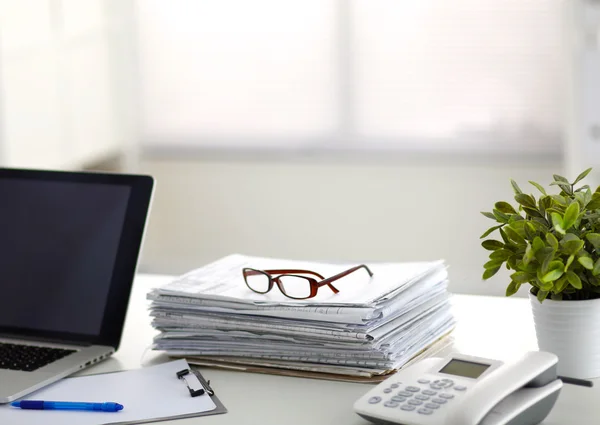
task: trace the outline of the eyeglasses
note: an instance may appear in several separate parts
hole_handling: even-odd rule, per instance
[[[260,294],[265,294],[269,292],[275,284],[283,294],[289,298],[296,299],[308,299],[316,296],[319,288],[323,286],[327,286],[336,294],[340,291],[331,284],[333,282],[354,272],[359,269],[364,268],[368,273],[370,277],[374,275],[367,266],[363,264],[340,273],[326,279],[318,273],[307,270],[292,269],[260,270],[245,267],[242,271],[246,285],[253,291]],[[309,275],[318,277],[320,281],[312,277],[304,276]]]

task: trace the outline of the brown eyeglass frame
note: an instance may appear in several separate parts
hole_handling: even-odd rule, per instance
[[[362,264],[325,279],[323,276],[313,271],[297,269],[282,269],[260,270],[249,268],[243,268],[242,273],[247,287],[254,292],[261,294],[267,294],[273,287],[275,283],[280,291],[287,297],[293,299],[309,299],[316,296],[319,288],[323,286],[328,286],[335,295],[340,291],[331,283],[341,278],[362,268],[366,270],[371,278],[374,275],[366,265]],[[307,280],[310,285],[310,295],[306,297],[293,297],[287,294],[284,287],[279,278],[286,275],[299,277]],[[249,284],[247,280],[248,276],[258,275],[260,274],[269,277],[269,285],[267,290],[263,292],[253,289]],[[322,280],[319,281],[311,277],[303,276],[298,276],[302,274],[308,274],[316,276]],[[279,276],[272,276],[274,274]]]

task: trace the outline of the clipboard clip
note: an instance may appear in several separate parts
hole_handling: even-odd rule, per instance
[[[184,369],[176,373],[177,378],[184,381],[189,391],[191,396],[194,397],[202,395],[206,392],[209,396],[213,396],[214,392],[210,386],[210,381],[206,381],[201,374],[189,369]]]

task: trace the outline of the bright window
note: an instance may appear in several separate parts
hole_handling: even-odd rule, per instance
[[[144,142],[149,145],[196,146],[208,148],[328,148],[469,151],[559,151],[562,124],[563,90],[562,2],[558,0],[308,0],[144,0],[138,2]]]

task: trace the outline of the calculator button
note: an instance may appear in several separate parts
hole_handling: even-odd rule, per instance
[[[405,388],[406,391],[413,392],[419,392],[420,390],[420,388],[412,386],[409,386]]]
[[[382,391],[387,394],[392,392],[392,389],[390,388],[386,388]]]
[[[431,381],[427,379],[422,379],[424,378],[420,379],[417,382],[421,384],[427,384]]]
[[[467,389],[466,386],[459,385],[455,385],[457,386],[454,386],[454,389],[458,391],[463,391]]]
[[[392,401],[388,401],[384,403],[384,406],[387,407],[394,408],[399,406],[400,405],[396,402]]]
[[[437,392],[436,391],[428,390],[423,390],[422,393],[428,396],[433,396],[437,394]]]
[[[438,409],[440,405],[432,403],[428,403],[424,405],[426,408],[433,409]]]
[[[429,415],[433,413],[433,410],[431,410],[426,408],[422,408],[418,410],[418,413],[426,415]]]
[[[405,391],[401,391],[397,393],[398,396],[407,397],[411,397],[413,394],[410,392]]]
[[[410,399],[412,400],[408,400],[408,404],[416,406],[418,406],[424,403],[421,403],[423,402],[415,399],[414,399]]]
[[[445,399],[449,399],[447,400],[454,398],[454,395],[452,394],[446,393],[443,393],[439,394],[439,397]]]
[[[401,410],[407,411],[411,411],[415,410],[415,406],[411,405],[408,405],[406,404],[401,406]]]
[[[375,396],[373,397],[371,397],[368,401],[369,404],[375,404],[379,403],[382,399],[381,397]]]
[[[390,387],[394,389],[399,387],[399,385],[395,383],[393,384],[391,384]]]
[[[439,404],[443,404],[447,402],[445,399],[435,398],[431,400],[433,401],[431,402]]]
[[[417,394],[415,397],[415,399],[424,401],[425,400],[429,400],[429,397],[425,395],[421,394]]]
[[[398,402],[402,402],[406,401],[406,398],[401,396],[394,396],[390,399],[393,401]]]

